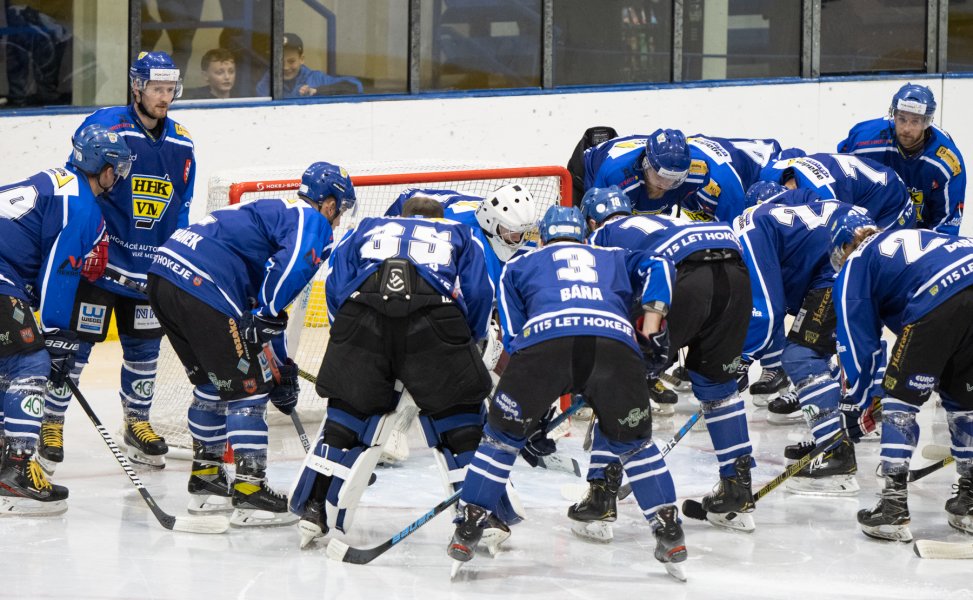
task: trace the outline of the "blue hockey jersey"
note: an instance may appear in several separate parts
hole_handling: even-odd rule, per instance
[[[474,338],[479,340],[485,337],[494,297],[494,288],[486,272],[483,243],[473,236],[469,226],[445,219],[370,217],[364,219],[337,244],[328,265],[329,271],[326,282],[326,294],[329,316],[332,320],[349,296],[358,289],[367,278],[378,270],[386,259],[405,258],[415,265],[417,274],[443,295],[454,300],[463,312]]]
[[[89,186],[87,176],[69,165],[43,171],[23,181],[0,187],[0,294],[22,299],[40,311],[41,325],[46,328],[69,328],[84,259],[103,235],[105,227],[100,208]]]
[[[332,229],[327,219],[305,201],[297,199],[263,199],[216,210],[199,222],[178,230],[159,248],[149,272],[163,277],[220,312],[238,318],[246,311],[265,316],[275,316],[289,305],[313,278],[322,261],[326,259],[333,243]]]
[[[619,248],[599,248],[573,242],[555,242],[523,255],[512,258],[506,265],[501,279],[500,306],[501,325],[504,331],[504,344],[511,353],[543,341],[566,336],[592,336],[612,338],[627,344],[636,352],[640,352],[629,316],[632,305],[640,299],[643,304],[658,301],[670,306],[675,274],[671,261],[643,252],[633,252]]]
[[[162,133],[157,140],[143,127],[132,105],[101,109],[86,118],[74,135],[90,124],[100,124],[122,136],[133,153],[133,163],[129,178],[118,183],[101,204],[109,236],[109,268],[133,280],[144,283],[156,251],[177,229],[188,225],[189,209],[193,195],[196,167],[193,142],[186,128],[171,119],[165,119]],[[96,285],[119,295],[138,298],[138,292],[103,278]]]
[[[823,199],[834,199],[864,208],[881,229],[910,228],[914,226],[915,218],[911,200],[902,181],[893,170],[871,160],[846,154],[833,154],[819,153],[805,156],[774,161],[763,170],[762,179],[782,183],[784,177],[792,174],[798,187],[813,190]]]
[[[860,122],[850,130],[847,138],[838,144],[838,152],[854,154],[868,158],[892,168],[901,178],[906,186],[915,206],[918,227],[930,229],[957,236],[962,217],[966,185],[966,176],[964,160],[956,145],[948,134],[934,125],[927,129],[927,139],[921,151],[908,157],[896,140],[893,120],[887,117]]]
[[[706,250],[730,249],[742,254],[742,250],[732,228],[726,223],[691,223],[681,222],[663,215],[634,215],[610,219],[591,236],[590,243],[597,246],[626,248],[632,250],[647,250],[654,254],[667,257],[677,265],[693,253]]]
[[[750,274],[753,308],[743,355],[749,360],[775,356],[783,349],[785,339],[784,314],[796,315],[810,290],[831,287],[836,275],[830,263],[830,231],[826,225],[834,215],[862,209],[838,201],[821,201],[810,189],[787,190],[771,202],[761,204],[745,212],[735,226]]]
[[[442,204],[444,209],[449,207],[458,202],[466,202],[479,204],[484,198],[476,196],[468,195],[451,190],[426,188],[406,188],[395,200],[386,211],[384,216],[389,217],[401,216],[404,203],[408,200],[414,197],[419,196],[430,198]]]
[[[874,378],[877,360],[881,355],[881,334],[883,324],[898,335],[904,326],[915,322],[962,290],[973,285],[973,239],[945,235],[925,230],[899,230],[882,232],[867,239],[850,255],[838,276],[834,289],[834,301],[838,323],[837,328],[838,350],[847,381],[848,394],[859,402]]]

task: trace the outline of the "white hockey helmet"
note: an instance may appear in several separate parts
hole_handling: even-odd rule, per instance
[[[475,215],[480,226],[484,231],[499,259],[504,262],[510,259],[525,242],[528,232],[535,227],[535,215],[537,206],[531,193],[520,184],[509,184],[500,187],[483,200]]]

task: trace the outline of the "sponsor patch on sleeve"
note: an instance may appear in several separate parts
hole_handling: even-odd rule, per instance
[[[957,156],[950,150],[944,146],[941,146],[936,152],[936,156],[940,158],[945,162],[952,172],[953,176],[958,176],[962,171],[962,166]]]

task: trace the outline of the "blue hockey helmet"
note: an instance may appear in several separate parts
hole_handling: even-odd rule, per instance
[[[303,173],[298,191],[299,196],[312,203],[319,205],[331,196],[335,199],[338,215],[355,209],[357,200],[351,179],[346,171],[337,165],[322,161],[311,164]]]
[[[658,129],[647,138],[642,167],[647,181],[654,186],[668,190],[676,188],[686,180],[691,162],[688,144],[685,136],[681,131],[672,129]]]
[[[788,190],[778,182],[769,181],[757,181],[747,190],[745,198],[745,208],[749,208],[766,201]]]
[[[592,218],[599,226],[612,215],[621,214],[632,214],[631,202],[626,194],[617,185],[605,188],[590,188],[584,195],[580,206],[581,214],[586,225]]]
[[[539,230],[541,241],[545,244],[557,239],[567,239],[583,243],[586,229],[581,212],[578,208],[553,205],[546,211],[539,224]]]
[[[93,124],[86,127],[72,139],[73,150],[70,159],[70,163],[81,171],[89,175],[97,175],[107,166],[113,166],[117,178],[125,178],[129,175],[134,157],[131,151],[121,136],[98,124]]]
[[[927,128],[932,122],[937,106],[933,93],[929,87],[908,83],[899,89],[893,97],[890,108],[890,116],[894,117],[896,112],[912,113],[925,117],[925,124]]]
[[[132,64],[129,71],[130,82],[134,89],[141,91],[151,81],[171,82],[175,87],[174,98],[181,97],[183,86],[180,71],[167,53],[162,51],[148,52],[142,51]]]
[[[854,244],[855,237],[858,230],[868,227],[878,230],[875,222],[861,207],[853,207],[848,211],[838,210],[831,217],[828,224],[830,235],[830,262],[836,272],[840,270],[847,255],[845,246]]]

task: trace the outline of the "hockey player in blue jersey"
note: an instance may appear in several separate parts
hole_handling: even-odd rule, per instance
[[[660,215],[632,215],[630,206],[619,197],[619,189],[590,189],[582,203],[586,223],[593,232],[590,241],[591,245],[649,251],[671,259],[678,270],[668,322],[673,351],[689,346],[685,362],[694,394],[702,405],[703,417],[715,448],[720,476],[719,487],[701,502],[715,524],[735,529],[753,530],[754,524],[750,514],[754,507],[751,489],[752,448],[747,427],[745,406],[737,388],[737,378],[752,305],[748,272],[742,258],[742,250],[731,228],[726,223],[685,223]],[[588,481],[604,480],[604,471],[610,461],[598,452],[600,440],[596,429]],[[588,498],[568,512],[586,513],[585,501],[596,495],[591,484]]]
[[[897,337],[882,384],[888,396],[882,401],[881,466],[886,483],[876,507],[859,511],[858,520],[864,534],[875,538],[907,542],[912,540],[907,495],[909,465],[920,434],[916,414],[936,389],[945,410],[959,479],[945,507],[950,526],[973,534],[973,385],[973,319],[973,240],[922,230],[879,231],[874,222],[853,212],[833,218],[830,226],[833,265],[840,271],[834,287],[838,349],[845,375],[849,399],[863,405],[869,404],[866,396],[881,348],[882,326],[888,327]]]
[[[697,135],[687,138],[680,130],[660,129],[648,136],[630,136],[607,141],[585,152],[585,189],[618,186],[629,196],[633,209],[639,213],[667,213],[678,204],[681,213],[694,220],[730,221],[743,211],[746,190],[759,179],[761,169],[781,153],[781,145],[775,140],[727,139]]]
[[[867,158],[844,154],[832,154],[820,153],[774,161],[763,170],[762,179],[776,182],[790,188],[803,188],[813,190],[821,199],[836,200],[864,208],[882,229],[911,228],[915,226],[915,214],[912,202],[903,182],[893,170]]]
[[[444,210],[459,202],[481,203],[483,199],[482,197],[470,195],[455,191],[444,189],[422,188],[407,188],[397,197],[385,212],[383,216],[390,217],[401,216],[404,203],[411,198],[419,196],[435,200],[443,206]]]
[[[936,107],[934,95],[928,87],[907,83],[895,93],[887,116],[858,123],[850,130],[847,138],[838,144],[838,152],[863,156],[890,167],[901,177],[914,203],[918,227],[958,236],[963,213],[966,185],[965,163],[957,145],[947,133],[933,124]]]
[[[485,337],[495,292],[484,267],[483,248],[468,226],[442,219],[442,205],[429,198],[415,197],[405,203],[402,217],[365,218],[337,245],[329,263],[326,292],[329,317],[333,322],[330,340],[317,377],[317,394],[329,398],[327,415],[291,493],[291,511],[301,516],[302,547],[334,530],[349,532],[359,500],[382,453],[382,447],[393,428],[401,396],[392,384],[400,380],[420,411],[421,430],[450,489],[459,482],[481,436],[481,405],[492,383],[474,342]]]
[[[648,362],[660,369],[668,359],[667,330],[662,322],[671,300],[672,262],[643,252],[591,247],[584,244],[584,225],[578,208],[550,207],[539,224],[542,248],[509,260],[503,272],[500,295],[502,326],[511,357],[489,408],[488,420],[463,482],[457,526],[447,552],[458,564],[471,560],[489,517],[496,510],[517,454],[548,409],[550,399],[569,392],[582,393],[600,418],[599,428],[606,440],[604,448],[620,461],[632,484],[634,495],[657,540],[655,556],[676,578],[685,579],[680,564],[687,556],[675,500],[675,489],[663,457],[651,438],[651,411],[644,379]],[[650,349],[646,363],[628,314],[635,301],[644,307],[643,344]]]
[[[92,344],[104,341],[113,311],[123,351],[120,395],[125,426],[124,440],[132,461],[155,468],[164,468],[167,445],[152,429],[149,419],[162,331],[142,291],[134,288],[143,288],[157,248],[179,228],[187,226],[196,168],[193,141],[184,127],[166,116],[172,101],[180,96],[182,87],[179,71],[165,52],[142,52],[132,64],[129,74],[134,101],[131,105],[101,109],[86,118],[79,129],[98,123],[123,138],[133,153],[132,173],[123,185],[116,185],[102,204],[109,238],[109,263],[104,277],[90,284],[86,281],[80,286],[73,321],[82,342],[72,377],[76,382],[90,355]],[[52,467],[63,460],[63,420],[70,398],[68,387],[48,389],[41,455]]]
[[[0,187],[0,359],[0,447],[0,515],[55,515],[66,511],[67,488],[49,482],[34,457],[43,413],[45,383],[61,387],[70,370],[79,345],[70,323],[78,282],[83,277],[98,278],[105,265],[104,247],[95,246],[104,237],[104,222],[96,198],[129,175],[132,153],[118,135],[93,124],[74,137],[71,158],[64,167],[46,170],[20,182]],[[39,310],[40,323],[36,322],[33,310]]]
[[[216,210],[196,224],[177,230],[169,241],[159,247],[148,276],[148,297],[163,329],[195,388],[188,416],[194,456],[188,487],[191,496],[189,512],[232,510],[231,524],[242,526],[286,525],[297,520],[288,513],[286,496],[271,489],[266,483],[267,443],[266,405],[269,399],[284,415],[293,412],[298,396],[297,367],[287,356],[282,337],[287,325],[286,308],[309,283],[333,245],[332,226],[338,226],[341,214],[355,206],[356,199],[351,181],[344,169],[325,162],[316,162],[303,173],[297,199],[265,199]],[[221,463],[227,440],[234,451],[235,477],[231,486]]]
[[[735,227],[750,274],[753,299],[753,309],[742,359],[748,363],[759,358],[766,369],[782,366],[793,384],[803,415],[812,433],[813,441],[786,446],[785,457],[795,461],[827,441],[827,453],[786,481],[786,488],[797,493],[844,495],[857,493],[859,487],[854,475],[857,470],[854,447],[850,439],[839,434],[842,429],[840,408],[841,392],[839,381],[832,376],[828,361],[835,353],[835,316],[831,291],[835,273],[829,261],[830,245],[829,220],[851,212],[865,213],[863,209],[837,201],[821,201],[815,192],[805,189],[788,190],[774,183],[776,195],[742,214]],[[784,315],[795,316],[793,324],[785,336]]]

